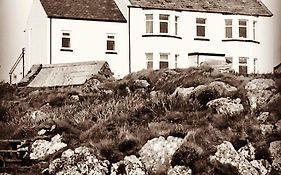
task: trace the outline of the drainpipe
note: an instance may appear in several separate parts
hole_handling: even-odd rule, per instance
[[[52,19],[50,16],[50,64],[52,64]]]
[[[131,23],[130,19],[131,21],[130,17],[131,19],[130,14],[130,9],[131,9],[129,5],[128,9],[129,8],[128,22],[128,26],[129,38],[129,73],[131,73],[131,24],[129,23]]]
[[[22,68],[23,72],[22,71],[23,74],[23,79],[25,75],[25,48],[22,48],[22,52],[23,66],[23,70]]]

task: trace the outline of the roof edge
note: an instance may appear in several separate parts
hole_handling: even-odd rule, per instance
[[[76,20],[81,20],[90,21],[105,22],[112,22],[123,23],[127,23],[127,21],[123,16],[124,20],[117,20],[101,19],[86,18],[72,17],[63,17],[59,16],[47,15],[49,19],[50,18],[57,19],[61,19]]]

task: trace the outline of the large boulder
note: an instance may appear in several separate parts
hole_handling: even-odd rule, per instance
[[[67,144],[66,144],[61,141],[62,139],[62,137],[58,134],[51,138],[51,141],[41,140],[36,140],[31,146],[30,160],[31,159],[36,160],[40,160],[43,158],[44,158],[49,155],[53,154],[59,150],[67,146]]]
[[[225,141],[217,147],[217,151],[214,156],[212,156],[209,158],[213,161],[215,160],[220,162],[221,164],[226,165],[231,165],[237,169],[240,174],[241,175],[259,175],[258,171],[251,165],[249,161],[242,156],[240,156],[231,143],[227,141]]]
[[[220,98],[211,101],[207,103],[207,107],[208,107],[215,110],[218,114],[222,114],[227,116],[231,116],[240,115],[242,113],[244,109],[242,104],[240,104],[241,102],[242,101],[238,98],[234,100],[229,98]]]
[[[226,83],[219,81],[213,81],[215,82],[211,82],[208,86],[214,88],[218,93],[218,94],[220,97],[225,96],[230,96],[234,95],[237,91],[237,88]]]
[[[253,167],[258,171],[259,175],[268,175],[271,171],[271,166],[267,160],[261,159],[259,160],[254,160],[250,162]]]
[[[139,80],[135,80],[134,85],[136,88],[147,88],[151,85],[146,81],[148,80],[141,80],[137,79]]]
[[[192,170],[190,168],[183,166],[176,166],[172,168],[167,172],[167,175],[190,175],[192,174]]]
[[[238,150],[239,155],[242,157],[243,157],[249,161],[254,160],[255,158],[255,149],[251,143],[247,144],[246,146],[242,147]]]
[[[120,174],[125,175],[146,175],[144,165],[142,163],[135,155],[130,155],[132,156],[127,156],[121,161],[112,165],[111,170],[111,175],[116,175]]]
[[[95,155],[93,155],[87,147],[79,147],[74,150],[69,149],[63,152],[61,158],[58,158],[52,161],[48,167],[48,171],[50,174],[63,175],[69,174],[70,175],[104,175],[108,174],[109,170],[108,172],[109,161],[105,160],[105,161],[98,160]]]
[[[264,105],[268,102],[269,102],[272,96],[274,96],[275,93],[276,95],[275,83],[273,80],[269,79],[255,79],[246,84],[245,88],[247,92],[247,96],[250,102],[250,105],[252,109],[255,109]]]
[[[281,173],[281,141],[277,141],[270,143],[270,145],[269,150],[272,161],[272,167],[277,171],[280,173]]]
[[[167,170],[170,166],[172,157],[175,152],[183,143],[183,139],[175,137],[169,136],[166,140],[164,137],[160,136],[159,138],[155,138],[151,140],[150,140],[143,146],[139,152],[141,161],[144,163],[146,170],[152,173],[156,173],[160,170]]]
[[[177,87],[175,91],[174,90],[173,94],[171,94],[171,97],[178,97],[176,96],[185,97],[189,97],[190,93],[191,94],[194,89],[194,87],[185,88],[179,87]]]

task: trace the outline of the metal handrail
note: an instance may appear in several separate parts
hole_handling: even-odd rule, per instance
[[[25,63],[24,62],[25,48],[22,48],[22,51],[20,55],[12,67],[9,72],[10,82],[11,85],[12,81],[12,75],[17,67],[21,60],[23,60],[23,71],[22,74],[23,72],[23,76],[24,78],[24,73],[25,69],[24,71],[24,65]]]

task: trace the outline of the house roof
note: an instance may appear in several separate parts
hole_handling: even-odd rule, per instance
[[[28,85],[28,87],[51,87],[60,86],[79,85],[84,84],[84,83],[95,75],[106,75],[111,70],[106,70],[109,69],[108,63],[104,61],[92,61],[90,62],[80,62],[74,63],[56,64],[42,65],[42,67],[38,74],[35,77]]]
[[[268,8],[259,0],[130,0],[131,3],[133,7],[149,8],[156,9],[165,9],[178,10],[189,11],[204,12],[218,13],[231,14],[240,15],[263,16],[272,16],[272,14]]]
[[[117,6],[114,1],[115,0],[40,0],[46,13],[47,13],[48,17],[69,19],[73,19],[94,20],[101,21],[122,22],[126,22],[126,20]]]

